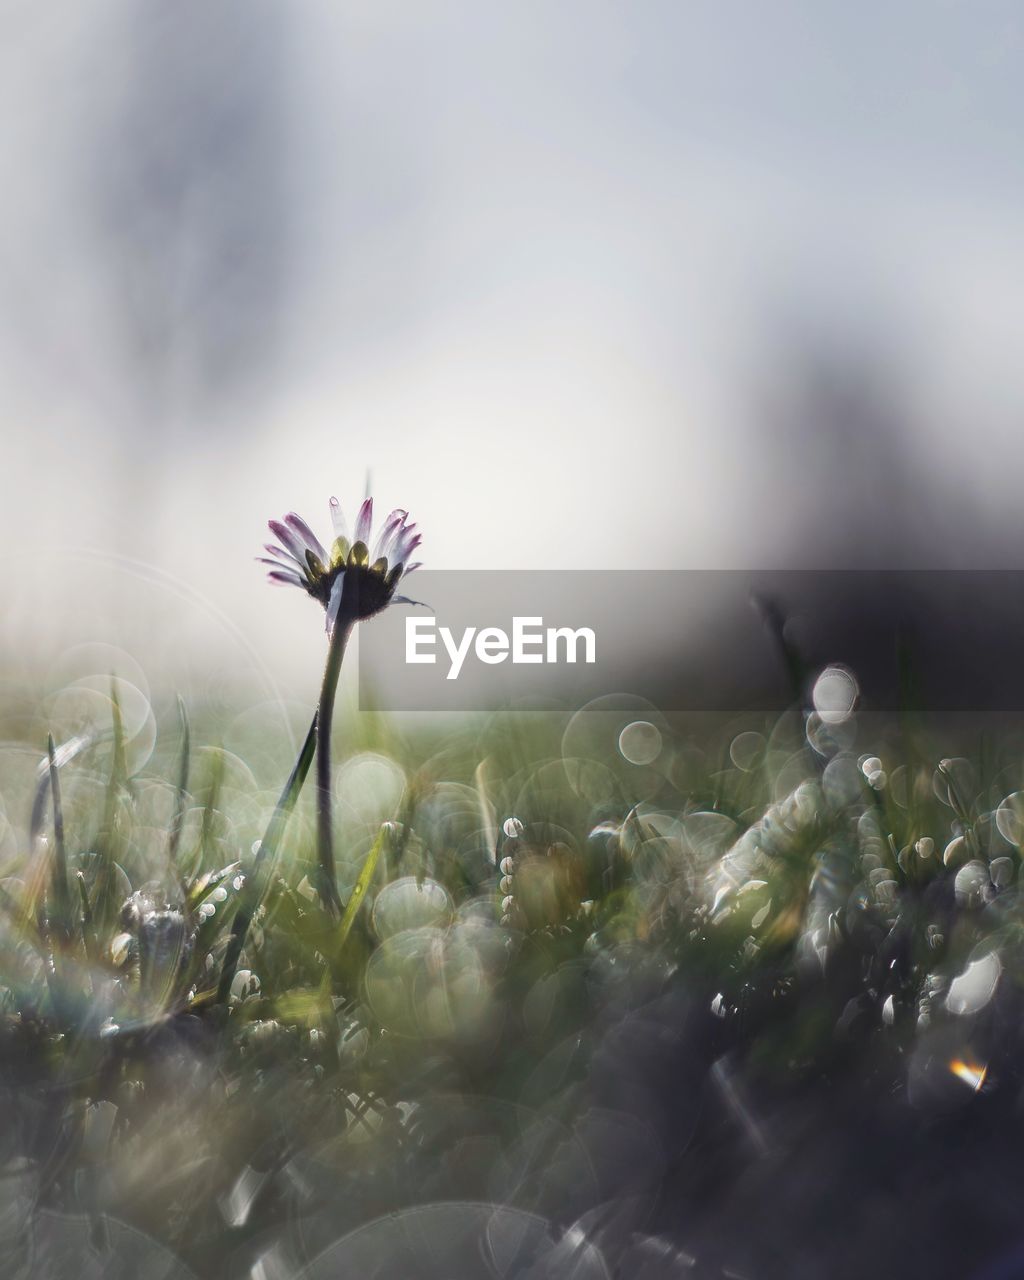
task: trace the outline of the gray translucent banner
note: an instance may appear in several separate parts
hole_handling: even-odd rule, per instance
[[[805,694],[813,677],[826,664],[841,663],[856,674],[865,708],[1016,712],[1024,709],[1024,571],[420,571],[408,580],[409,589],[431,609],[394,606],[361,628],[359,655],[360,704],[388,710],[479,711],[535,701],[577,704],[605,694],[625,692],[646,698],[665,711],[779,710]]]

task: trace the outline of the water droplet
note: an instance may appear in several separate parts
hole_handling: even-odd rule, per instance
[[[943,856],[944,865],[951,867],[959,866],[966,861],[968,854],[966,842],[963,836],[956,836],[947,844]]]
[[[977,860],[967,863],[958,870],[954,882],[954,890],[957,903],[961,908],[976,909],[985,904],[986,892],[990,883],[987,865]]]
[[[119,967],[124,964],[127,959],[132,941],[132,934],[125,932],[115,936],[111,943],[110,949],[111,953],[111,959],[115,966]]]
[[[950,986],[946,999],[946,1008],[950,1013],[960,1016],[968,1016],[976,1013],[988,1003],[995,991],[1002,969],[998,954],[994,951],[969,962],[966,969],[954,979]]]
[[[232,982],[230,992],[230,997],[233,1003],[241,1002],[249,996],[258,995],[260,991],[260,979],[248,969],[240,969],[236,973]]]

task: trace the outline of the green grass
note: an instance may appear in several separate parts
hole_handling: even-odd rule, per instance
[[[349,717],[337,726],[335,837],[342,919],[319,904],[312,784],[297,797],[287,784],[289,745],[257,730],[228,750],[217,745],[217,716],[161,708],[155,752],[136,770],[115,685],[108,722],[89,739],[47,747],[38,710],[20,722],[32,738],[5,744],[0,935],[0,1025],[8,1243],[30,1267],[44,1212],[77,1215],[101,1257],[128,1247],[125,1222],[203,1275],[244,1275],[271,1250],[290,1275],[351,1229],[402,1207],[439,1201],[482,1201],[538,1214],[558,1233],[603,1195],[597,1156],[573,1164],[581,1117],[611,1108],[602,1074],[615,1026],[684,992],[699,1077],[717,1062],[737,1063],[744,1088],[772,1100],[800,1085],[857,1078],[858,1089],[939,1114],[979,1104],[998,1084],[990,1021],[998,993],[1020,982],[1021,913],[1016,890],[1024,827],[1022,756],[1010,738],[950,762],[904,726],[811,731],[796,711],[773,721],[678,726],[658,717],[663,750],[651,766],[631,766],[618,751],[619,721],[609,716],[504,713],[445,732],[400,730],[379,716]],[[960,1008],[949,984],[993,952],[995,983]],[[719,1118],[694,1148],[672,1137],[665,1159],[681,1178],[722,1132]],[[730,1106],[760,1142],[757,1125],[730,1085]],[[606,1244],[608,1272],[632,1265]]]

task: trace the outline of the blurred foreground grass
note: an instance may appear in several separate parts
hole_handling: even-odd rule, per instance
[[[918,1274],[967,1275],[1017,1242],[1012,1190],[1021,1082],[1022,907],[1017,883],[1024,837],[1024,752],[1010,733],[972,742],[971,757],[944,758],[921,730],[793,709],[780,717],[679,726],[633,698],[607,698],[576,712],[511,711],[439,731],[350,714],[336,728],[336,820],[341,900],[349,906],[341,925],[318,905],[311,786],[260,864],[256,858],[304,730],[283,709],[155,706],[130,682],[96,677],[44,696],[8,690],[0,780],[0,1226],[6,1275],[411,1276],[657,1277]]]

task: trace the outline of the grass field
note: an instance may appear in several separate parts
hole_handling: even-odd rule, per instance
[[[506,711],[441,732],[344,711],[335,723],[331,820],[337,905],[324,888],[316,787],[295,785],[314,749],[273,714],[150,703],[127,680],[96,677],[57,692],[7,691],[0,813],[1,1230],[9,1275],[84,1275],[323,1276],[745,1277],[879,1274],[1017,1275],[982,1267],[1016,1245],[1013,1187],[1020,1092],[1021,926],[1018,873],[1024,834],[1024,758],[1011,734],[971,742],[972,758],[943,758],[921,729],[896,721],[868,726],[827,698],[777,717],[681,726],[626,698],[562,714]]]

